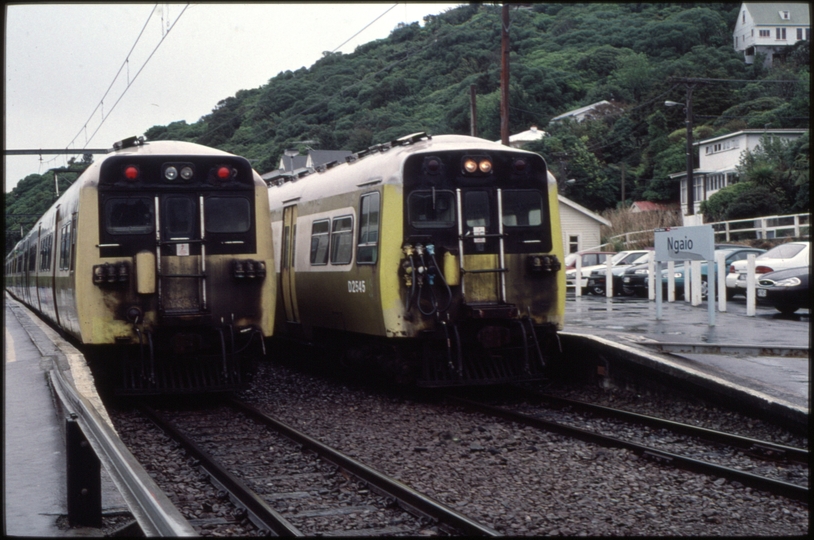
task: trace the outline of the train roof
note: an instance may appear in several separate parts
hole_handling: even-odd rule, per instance
[[[357,190],[366,186],[381,184],[401,184],[404,161],[411,155],[444,151],[481,151],[522,153],[537,155],[530,152],[510,147],[489,140],[463,135],[447,135],[429,136],[424,133],[416,133],[386,144],[376,145],[347,157],[344,163],[329,164],[312,173],[278,184],[272,184],[269,189],[272,207],[276,206],[273,201],[287,201],[297,199],[305,201]]]

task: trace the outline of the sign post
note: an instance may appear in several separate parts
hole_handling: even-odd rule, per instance
[[[667,261],[706,261],[708,270],[708,290],[709,326],[715,326],[715,279],[709,276],[714,276],[714,232],[711,225],[700,226],[659,229],[654,230],[655,259],[660,263]],[[661,310],[661,296],[660,293],[657,297],[657,315]],[[685,263],[685,287],[689,265]],[[661,289],[661,278],[659,274],[657,285]],[[709,269],[713,269],[711,275]]]

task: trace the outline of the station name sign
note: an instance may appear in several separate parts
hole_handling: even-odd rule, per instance
[[[711,225],[701,226],[655,229],[654,234],[655,257],[657,261],[680,261],[691,260],[714,261],[714,232]]]

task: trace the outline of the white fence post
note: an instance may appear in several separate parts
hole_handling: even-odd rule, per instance
[[[655,299],[655,289],[654,285],[655,279],[655,252],[651,250],[648,254],[648,297],[651,301]]]
[[[575,278],[576,276],[575,285],[575,297],[581,297],[581,269],[582,267],[581,262],[582,256],[578,251],[575,266]]]
[[[755,282],[755,254],[749,254],[747,257],[747,276],[746,280],[747,316],[755,316],[756,309]]]
[[[683,299],[685,303],[691,302],[690,293],[690,282],[691,274],[690,261],[685,260],[683,265],[684,273],[684,282]]]
[[[697,306],[701,304],[702,297],[701,292],[701,261],[697,260],[693,260],[691,263],[691,281],[692,279],[691,288],[692,306]]]
[[[668,296],[667,298],[668,302],[675,302],[675,263],[673,260],[669,260],[667,265],[668,271]]]
[[[613,285],[612,262],[612,258],[608,256],[606,266],[606,298],[613,298]]]
[[[725,254],[721,252],[716,254],[718,294],[719,300],[719,310],[725,313],[727,309],[726,304],[727,299],[726,296],[726,281]],[[714,301],[711,298],[710,301]]]

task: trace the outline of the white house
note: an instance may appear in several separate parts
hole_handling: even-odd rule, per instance
[[[791,140],[798,138],[807,132],[807,129],[753,129],[744,130],[697,142],[693,145],[699,148],[699,167],[693,170],[693,190],[694,216],[687,216],[687,186],[686,171],[672,174],[670,178],[680,178],[680,196],[683,224],[686,226],[703,224],[703,217],[700,213],[700,204],[720,189],[737,182],[737,167],[745,150],[754,151],[763,136],[779,137]]]
[[[610,102],[604,100],[599,102],[564,113],[551,119],[548,123],[554,123],[569,119],[578,122],[588,119],[595,119],[610,114],[618,113],[622,109]]]
[[[509,135],[509,146],[515,148],[522,148],[526,143],[541,139],[546,136],[546,132],[537,128],[537,126],[531,126],[530,129],[513,135]],[[502,143],[501,139],[494,142]]]
[[[771,66],[773,56],[785,48],[803,40],[810,41],[810,22],[809,5],[805,3],[791,3],[773,2],[759,3],[743,2],[741,7],[733,34],[733,45],[735,50],[744,54],[746,64],[753,64],[756,52],[766,54],[765,65]]]
[[[558,194],[561,230],[563,237],[563,246],[566,255],[572,253],[584,250],[596,249],[601,244],[600,225],[612,226],[610,222],[584,207]]]

